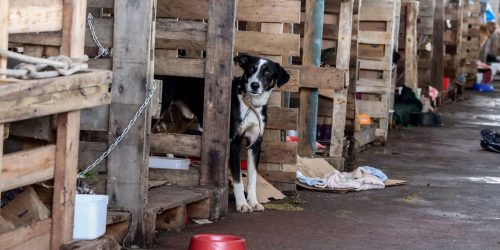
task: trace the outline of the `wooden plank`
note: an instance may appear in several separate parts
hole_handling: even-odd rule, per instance
[[[346,70],[345,78],[347,88],[349,85],[349,74],[348,72],[350,64],[351,41],[352,27],[353,1],[343,1],[340,6],[339,29],[339,37],[337,50],[336,67],[339,69]],[[342,160],[344,144],[344,137],[347,109],[347,99],[348,89],[345,88],[341,90],[334,92],[335,97],[333,103],[332,135],[330,141],[330,150],[329,155]],[[341,170],[343,170],[343,160],[337,167]],[[358,39],[360,39],[359,34],[358,35]]]
[[[345,85],[345,80],[344,78],[346,71],[338,68],[329,67],[323,68],[325,67],[303,66],[295,66],[289,65],[284,67],[287,69],[293,69],[300,70],[299,77],[299,86],[303,88],[310,88],[333,89],[343,89]]]
[[[359,31],[358,36],[358,42],[360,43],[377,44],[381,44],[390,45],[392,42],[392,34],[390,33],[385,32],[369,31]]]
[[[9,34],[8,30],[9,24],[8,18],[9,14],[9,2],[11,1],[0,1],[0,48],[6,50],[8,49]],[[6,69],[7,67],[7,58],[2,56],[0,56],[0,70]],[[4,75],[0,75],[0,79],[4,79],[5,77]]]
[[[177,21],[160,18],[156,19],[156,39],[161,39],[181,41],[181,43],[195,43],[199,44],[204,47],[206,43],[207,31],[207,23],[200,22],[186,21]]]
[[[52,212],[51,250],[59,249],[61,245],[70,242],[73,238],[74,207],[76,191],[76,179],[78,171],[78,144],[79,138],[80,110],[66,113],[57,114],[58,126],[56,148],[54,172],[54,192]]]
[[[433,55],[431,71],[432,82],[432,86],[436,88],[440,93],[443,89],[444,63],[444,39],[443,35],[445,27],[444,26],[444,1],[436,1],[435,5],[434,20],[434,30],[432,52]]]
[[[114,44],[113,63],[114,81],[112,87],[112,94],[114,101],[110,107],[109,142],[113,142],[121,133],[143,102],[153,81],[152,45],[153,41],[154,0],[143,1],[115,1],[114,12]],[[147,164],[149,156],[149,141],[146,135],[150,129],[149,111],[147,108],[131,129],[128,135],[108,158],[108,168],[107,191],[110,197],[109,207],[130,212],[132,216],[129,232],[129,237],[126,237],[126,245],[144,245],[146,241],[144,220],[145,206],[147,199]]]
[[[300,1],[282,0],[239,0],[237,7],[237,20],[242,21],[260,22],[291,23],[300,23]]]
[[[25,186],[44,181],[54,178],[54,171],[55,155],[56,149],[55,144],[34,149],[3,155],[3,168],[1,169],[0,180],[0,191],[10,190],[19,187]]]
[[[231,0],[214,0],[209,2],[209,21],[207,41],[207,53],[205,69],[205,92],[204,99],[206,104],[204,110],[204,120],[202,140],[202,148],[201,157],[202,161],[200,183],[203,187],[209,185],[225,189],[228,187],[227,173],[229,154],[229,126],[231,86],[233,78],[233,68],[226,65],[232,65],[233,59],[235,27],[236,6],[236,2]],[[224,197],[219,200],[214,200],[214,216],[218,217],[227,213],[227,198]]]
[[[170,153],[176,155],[188,156],[201,157],[201,136],[194,135],[174,134],[153,134],[150,136],[151,142],[151,151],[157,153]]]
[[[63,1],[63,18],[62,35],[61,54],[71,57],[79,57],[84,55],[85,36],[86,30],[86,1]],[[53,16],[48,16],[51,18]]]
[[[291,108],[286,108],[268,107],[267,114],[268,112],[268,121],[265,128],[274,129],[284,129],[293,130],[297,129],[298,117],[298,110]]]
[[[110,9],[114,7],[114,0],[87,0],[87,3],[88,7],[103,8],[110,8]]]
[[[367,60],[363,59],[359,59],[359,67],[360,69],[379,70],[390,70],[392,66],[392,62],[389,62],[387,59],[383,61]]]
[[[46,250],[50,249],[50,232],[52,223],[51,219],[47,219],[39,222],[34,222],[32,225],[15,229],[6,233],[0,234],[0,244],[3,249],[21,250],[22,249],[35,249]]]
[[[154,70],[155,74],[160,75],[182,76],[187,77],[193,77],[204,78],[205,74],[204,67],[205,69],[205,60],[203,59],[177,58],[173,58],[168,56],[168,50],[160,50],[156,49],[155,52],[155,61]]]
[[[388,117],[388,113],[387,104],[379,101],[373,101],[357,100],[357,105],[359,108],[359,113],[365,114],[369,114],[372,118],[386,118]]]
[[[45,0],[41,1],[23,0],[6,0],[10,1],[8,31],[10,34],[36,32],[59,31],[63,28],[63,3],[59,0]]]
[[[189,170],[184,170],[162,169],[155,169],[153,168],[149,169],[149,182],[156,182],[176,186],[186,187],[190,187],[199,186],[200,174],[199,170],[195,168],[190,167]]]
[[[32,80],[22,81],[22,84],[17,83],[5,84],[0,84],[0,101],[11,101],[29,96],[36,96],[71,90],[76,90],[91,87],[107,85],[111,84],[112,74],[110,71],[92,71],[88,73],[82,73],[69,76]]]
[[[417,59],[418,55],[417,46],[418,42],[417,29],[417,21],[419,6],[419,2],[411,1],[412,2],[407,2],[406,13],[405,48],[405,77],[405,85],[415,90],[418,88],[418,64]]]
[[[300,18],[300,1],[280,0],[238,0],[237,19],[241,21],[268,22],[299,22]],[[168,0],[162,0],[158,2],[157,17],[176,17],[188,19],[209,19],[209,3],[205,0],[186,0],[182,1]],[[281,13],[278,15],[275,13]]]
[[[114,237],[105,236],[94,240],[87,240],[75,241],[65,245],[61,247],[61,250],[97,250],[95,249],[104,250],[119,250],[123,248],[120,245]],[[106,231],[108,231],[108,228],[106,228]],[[108,232],[106,232],[107,236]]]
[[[148,192],[148,201],[147,212],[152,213],[158,214],[170,209],[183,206],[196,202],[203,200],[210,197],[210,193],[209,189],[201,187],[185,187],[165,186],[153,188]]]
[[[105,85],[100,87],[94,87],[77,90],[65,91],[34,97],[28,97],[20,99],[16,102],[6,101],[0,101],[0,107],[3,107],[0,111],[0,123],[39,117],[47,115],[93,107],[108,104],[112,101],[108,92],[108,86]]]
[[[236,34],[236,41],[234,45],[235,51],[239,52],[260,54],[275,55],[281,55],[300,56],[300,36],[293,34],[283,34],[269,33],[250,31],[238,31]]]
[[[262,143],[262,148],[260,162],[263,163],[270,163],[291,164],[297,164],[297,142],[286,142],[270,141],[266,141]],[[246,161],[247,157],[247,152],[246,148],[242,148],[241,159]]]

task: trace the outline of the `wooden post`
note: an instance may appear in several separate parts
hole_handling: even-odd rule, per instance
[[[340,7],[339,26],[337,49],[336,67],[337,69],[346,70],[345,77],[345,88],[334,92],[333,112],[332,133],[330,151],[330,157],[336,158],[337,165],[339,169],[343,170],[344,166],[344,162],[342,157],[344,145],[344,134],[346,121],[347,107],[347,98],[349,83],[349,67],[351,47],[352,22],[353,8],[353,0],[342,0]]]
[[[320,65],[323,30],[324,8],[324,0],[306,0],[306,9],[305,7],[306,16],[304,32],[302,63],[303,66],[314,66],[319,67]],[[299,123],[298,136],[299,140],[298,145],[298,154],[304,156],[314,156],[316,149],[316,134],[317,124],[318,102],[319,96],[318,89],[300,88],[300,95]]]
[[[113,101],[110,108],[109,142],[112,143],[122,132],[127,126],[147,96],[149,87],[153,80],[152,47],[153,37],[152,28],[154,16],[154,0],[127,0],[125,1],[116,1],[114,9],[114,49],[112,97]],[[145,109],[144,112],[130,130],[127,136],[109,157],[108,166],[107,192],[110,198],[109,203],[110,207],[129,211],[132,216],[129,235],[126,239],[126,244],[136,244],[143,245],[146,241],[144,232],[145,228],[143,217],[147,200],[149,145],[148,133],[150,128],[149,109]]]
[[[60,249],[60,245],[70,242],[73,238],[74,205],[76,192],[76,179],[78,168],[78,155],[79,139],[80,117],[80,110],[58,114],[58,125],[54,174],[54,192],[52,212],[51,250]]]
[[[406,15],[405,54],[405,69],[404,76],[406,85],[411,88],[415,91],[418,87],[418,73],[417,50],[417,44],[418,40],[417,31],[417,19],[419,8],[419,2],[412,1],[406,3]]]
[[[233,69],[232,65],[235,33],[236,1],[230,0],[209,0],[209,16],[207,40],[207,53],[205,71],[205,98],[204,118],[201,155],[202,161],[200,184],[205,186],[209,185],[224,189],[221,195],[215,202],[214,208],[221,210],[212,212],[214,217],[224,216],[227,211],[227,190],[228,180],[227,171],[229,155],[229,121],[230,111],[231,89],[233,74]]]
[[[432,76],[432,81],[431,85],[437,89],[442,97],[443,91],[444,64],[444,4],[444,0],[436,0],[435,4],[434,21],[433,43],[432,50],[433,57],[431,74]],[[442,100],[442,98],[439,99]]]
[[[76,191],[76,178],[78,170],[78,155],[79,141],[80,119],[80,110],[58,114],[58,126],[56,146],[56,159],[54,171],[54,190],[52,214],[51,249],[58,249],[64,244],[70,242],[73,238],[74,207]],[[63,5],[63,21],[61,54],[71,57],[78,57],[84,55],[85,27],[86,0],[64,0]]]

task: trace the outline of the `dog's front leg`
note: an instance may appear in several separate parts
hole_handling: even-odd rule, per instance
[[[264,207],[258,202],[256,193],[257,171],[260,158],[262,138],[261,140],[260,136],[248,150],[248,188],[247,186],[248,194],[247,198],[249,206],[255,211],[264,211]]]
[[[242,138],[235,138],[231,141],[230,152],[230,166],[231,174],[233,178],[233,190],[236,202],[236,208],[238,212],[249,213],[253,211],[251,207],[248,204],[245,198],[244,191],[244,186],[242,180],[242,174],[241,176],[240,162],[241,144]]]

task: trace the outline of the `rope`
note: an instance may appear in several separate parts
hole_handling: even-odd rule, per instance
[[[72,58],[62,55],[46,58],[41,58],[29,56],[14,52],[2,49],[0,49],[0,56],[10,58],[22,62],[13,69],[8,69],[0,70],[0,75],[5,75],[9,77],[13,77],[23,79],[38,79],[56,77],[61,75],[66,76],[71,75],[79,71],[86,70],[89,66],[84,62],[88,61],[88,57],[84,56],[77,58]]]

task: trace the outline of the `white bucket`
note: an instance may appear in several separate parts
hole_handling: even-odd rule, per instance
[[[75,201],[74,223],[73,232],[73,240],[90,240],[97,239],[105,233],[106,229],[107,209],[108,199],[108,195],[93,195],[77,194]]]

